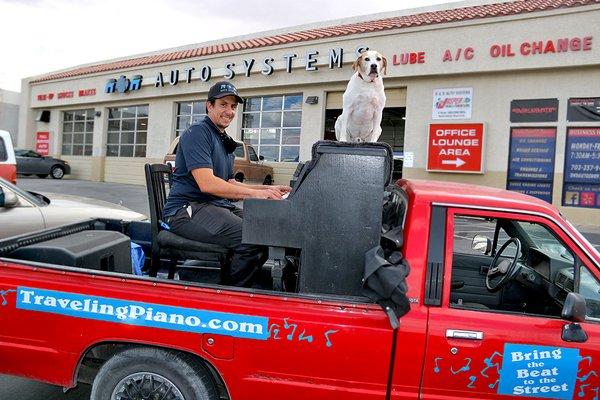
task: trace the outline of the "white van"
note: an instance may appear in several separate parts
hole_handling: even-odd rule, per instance
[[[0,177],[5,179],[15,184],[16,184],[16,160],[11,138],[9,132],[0,129]]]

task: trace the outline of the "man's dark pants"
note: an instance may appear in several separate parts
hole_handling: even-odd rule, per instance
[[[267,248],[262,246],[242,244],[242,224],[243,210],[237,207],[233,209],[219,207],[209,203],[190,203],[192,216],[190,217],[186,208],[182,208],[173,216],[169,218],[168,222],[172,232],[188,239],[201,242],[217,244],[232,249],[233,253],[230,269],[230,275],[224,283],[237,286],[251,286],[255,277],[267,258]]]

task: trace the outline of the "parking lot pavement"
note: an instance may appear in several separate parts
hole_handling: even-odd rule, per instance
[[[90,400],[91,385],[81,384],[74,389],[64,393],[61,387],[46,384],[38,382],[20,378],[3,375],[0,375],[0,399],[29,400]]]
[[[57,180],[53,179],[40,179],[36,177],[29,177],[19,176],[17,180],[17,186],[29,191],[55,193],[88,197],[122,205],[135,211],[149,216],[149,211],[148,198],[145,186],[102,182],[95,182],[82,180],[68,179]]]

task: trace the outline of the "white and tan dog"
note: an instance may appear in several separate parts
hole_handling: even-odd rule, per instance
[[[358,142],[376,142],[381,134],[381,127],[382,113],[386,100],[382,78],[386,72],[387,62],[386,58],[376,51],[364,51],[353,64],[353,68],[356,72],[352,76],[343,95],[343,112],[337,119],[335,125],[336,136],[339,141]]]

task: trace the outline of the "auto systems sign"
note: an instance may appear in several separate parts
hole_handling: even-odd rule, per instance
[[[472,88],[444,88],[442,89],[435,89],[433,93],[433,98],[432,119],[471,119],[472,106],[473,90]]]
[[[292,73],[294,68],[301,67],[310,72],[318,71],[318,58],[322,53],[317,50],[309,50],[303,54],[293,53],[285,54],[279,59],[266,56],[259,59],[251,58],[244,59],[240,62],[225,62],[219,70],[224,71],[222,78],[231,80],[240,74],[249,78],[252,72],[259,72],[263,75],[268,76],[274,74],[276,62],[283,66],[282,70],[288,73]],[[189,83],[197,81],[207,82],[215,76],[217,69],[210,65],[205,64],[198,66],[187,66],[182,69],[174,69],[164,74],[159,71],[154,79],[154,87],[159,88],[167,86],[174,86],[182,82]],[[104,88],[104,93],[125,93],[141,89],[143,75],[136,75],[130,78],[123,75],[118,78],[108,79]],[[333,48],[324,54],[327,58],[327,69],[343,68],[344,52],[343,48]],[[355,55],[359,56],[362,52],[369,49],[366,45],[358,45],[355,50]]]
[[[483,123],[472,123],[470,124],[431,124],[429,131],[427,171],[463,173],[483,173],[483,152],[484,130]]]

